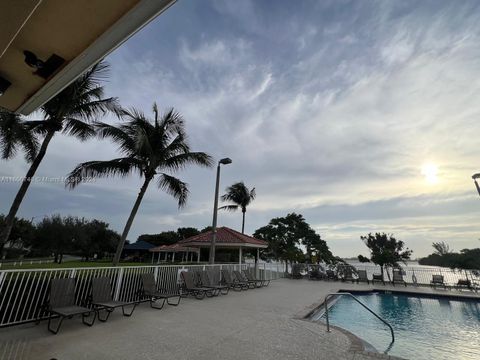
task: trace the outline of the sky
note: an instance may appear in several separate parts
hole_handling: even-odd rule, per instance
[[[299,212],[325,240],[336,255],[346,257],[369,253],[359,237],[370,232],[392,233],[414,251],[413,258],[424,256],[432,252],[431,242],[444,241],[455,250],[480,246],[480,201],[470,176],[480,170],[478,140],[480,127],[480,1],[290,1],[286,0],[242,1],[182,1],[178,2],[107,57],[111,67],[109,81],[105,84],[107,95],[118,97],[122,106],[140,108],[149,115],[154,101],[164,112],[172,106],[184,116],[192,149],[209,153],[217,160],[228,155],[234,162],[221,170],[221,191],[238,180],[256,189],[257,197],[247,210],[246,232],[250,234],[273,218]],[[66,190],[61,182],[37,182],[32,185],[17,215],[38,221],[45,215],[58,213],[102,219],[121,232],[141,185],[141,179],[134,175],[126,179],[114,178],[81,185],[73,191]],[[191,168],[176,175],[190,184],[191,193],[187,206],[179,211],[173,199],[153,186],[147,192],[128,238],[133,241],[142,233],[156,233],[185,226],[202,228],[211,225],[216,169]],[[93,140],[82,142],[60,135],[52,140],[46,157],[37,172],[38,176],[63,177],[80,162],[117,157],[116,147],[107,141]],[[12,160],[0,162],[0,176],[23,176],[28,168],[21,155]],[[7,212],[19,183],[2,183],[0,187],[0,212]],[[241,213],[219,212],[219,225],[241,230]],[[116,121],[112,116],[103,121]]]

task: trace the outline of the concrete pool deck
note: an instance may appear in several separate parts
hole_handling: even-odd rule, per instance
[[[166,306],[161,310],[151,309],[147,303],[140,304],[130,318],[122,316],[119,310],[114,312],[107,323],[96,322],[92,328],[82,325],[79,317],[65,321],[58,335],[52,335],[47,331],[45,320],[40,325],[30,324],[0,329],[0,360],[41,359],[73,360],[82,359],[193,359],[199,360],[216,359],[306,359],[343,359],[354,360],[395,358],[380,354],[363,351],[358,339],[341,330],[335,328],[328,334],[324,325],[307,321],[302,318],[322,302],[326,294],[340,290],[369,290],[374,288],[384,290],[406,290],[400,286],[364,285],[335,282],[281,279],[271,282],[269,287],[239,292],[231,291],[229,295],[199,300],[184,298],[178,307]],[[460,292],[409,287],[405,289],[412,292],[455,295]],[[467,294],[480,299],[477,294]]]

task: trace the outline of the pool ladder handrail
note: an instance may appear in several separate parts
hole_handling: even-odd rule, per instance
[[[352,294],[348,292],[338,292],[336,293],[330,293],[326,295],[324,302],[326,318],[327,328],[327,332],[331,331],[330,330],[329,320],[328,313],[328,299],[333,296],[339,295],[340,296],[349,296],[380,320],[389,327],[391,334],[392,340],[387,350],[390,349],[393,344],[395,340],[394,331],[391,325],[385,320],[377,314],[371,309]]]

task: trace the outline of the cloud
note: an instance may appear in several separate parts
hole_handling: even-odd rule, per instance
[[[393,232],[415,251],[414,256],[427,255],[432,241],[446,240],[455,248],[477,246],[477,199],[469,176],[477,171],[480,85],[477,75],[480,71],[480,14],[478,2],[466,1],[461,4],[422,2],[325,2],[307,1],[300,3],[282,2],[273,9],[258,2],[221,2],[206,3],[199,8],[193,3],[178,3],[109,57],[112,67],[111,81],[106,85],[108,94],[118,96],[123,105],[139,107],[149,114],[154,100],[164,109],[173,106],[184,115],[193,150],[207,151],[217,159],[229,155],[234,164],[222,167],[222,188],[240,179],[257,189],[258,197],[247,212],[246,231],[252,232],[276,216],[283,216],[292,211],[303,213],[340,256],[352,256],[365,250],[358,236],[373,231]],[[22,214],[33,214],[57,210],[67,213],[95,216],[111,222],[114,229],[121,230],[140,185],[140,179],[133,176],[127,179],[103,180],[70,192],[55,184],[42,185],[45,193],[37,194],[39,186],[33,187],[22,207]],[[153,187],[149,190],[132,229],[131,240],[144,232],[157,232],[180,226],[205,226],[211,223],[215,170],[190,169],[178,175],[190,184],[191,195],[187,208],[179,212],[174,201]],[[83,144],[59,135],[54,140],[38,173],[64,176],[77,162],[115,157],[115,147],[108,142],[90,141]],[[420,169],[425,162],[435,163],[439,169],[439,183],[433,187],[423,180]],[[27,167],[19,157],[15,162],[2,163],[0,175],[21,174]],[[220,224],[238,228],[241,214],[220,213]],[[2,211],[13,197],[14,187],[1,185]]]

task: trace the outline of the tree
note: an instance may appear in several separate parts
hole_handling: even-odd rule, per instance
[[[77,138],[83,141],[88,139],[95,135],[95,131],[91,123],[99,117],[109,111],[116,111],[117,103],[115,98],[104,98],[103,89],[99,82],[106,77],[108,67],[107,63],[100,63],[95,65],[57,95],[41,107],[40,111],[43,116],[43,120],[21,120],[15,115],[5,112],[0,112],[0,139],[3,158],[7,159],[13,157],[19,145],[25,150],[27,158],[31,164],[13,201],[5,221],[5,225],[0,234],[0,249],[9,238],[17,212],[35,174],[45,155],[50,142],[56,133],[60,132]],[[36,151],[37,136],[43,136],[40,148]]]
[[[442,242],[433,243],[432,246],[435,250],[435,254],[442,255],[443,255],[447,254],[451,252],[449,245],[442,241]]]
[[[242,212],[242,234],[244,233],[245,217],[247,206],[256,198],[255,187],[250,190],[248,189],[243,182],[239,182],[227,187],[226,192],[221,198],[223,202],[231,201],[235,204],[226,205],[219,208],[229,211],[235,211],[240,208]]]
[[[176,229],[180,239],[186,239],[193,236],[200,234],[200,232],[198,229],[191,227],[184,227]]]
[[[200,234],[200,232],[198,229],[191,227],[185,227],[181,228],[178,228],[177,231],[166,231],[156,234],[143,234],[138,237],[136,241],[145,241],[157,246],[164,245],[170,245],[175,243],[183,239]]]
[[[156,234],[144,234],[139,236],[137,240],[138,241],[145,241],[152,244],[157,246],[164,245],[170,245],[175,243],[182,239],[177,232],[173,231],[167,231]]]
[[[359,256],[358,254],[358,261],[361,263],[366,263],[371,262],[369,261],[371,260],[366,257],[360,254]]]
[[[8,253],[3,248],[3,254],[0,248],[0,258],[5,257],[15,258],[23,254],[25,248],[27,248],[30,246],[35,235],[35,227],[31,221],[25,219],[19,218],[15,218],[13,226],[11,232],[9,242],[9,248]],[[3,228],[5,221],[5,216],[0,214],[0,228]]]
[[[63,259],[63,255],[67,252],[72,251],[74,235],[74,217],[69,217],[63,218],[59,215],[54,215],[44,218],[37,226],[35,240],[33,247],[42,254],[54,254],[54,262],[61,263]]]
[[[317,234],[314,231],[300,214],[291,213],[285,217],[272,219],[267,226],[257,229],[253,235],[255,237],[268,242],[268,248],[262,252],[263,256],[267,258],[272,258],[278,261],[292,262],[301,262],[305,261],[305,256],[301,248],[302,244],[307,250],[308,255],[310,262],[314,253],[318,262],[321,260],[328,262],[335,261],[335,258],[330,251],[325,241]]]
[[[110,254],[114,252],[120,239],[120,235],[114,231],[109,229],[107,223],[95,219],[91,220],[87,220],[83,218],[73,218],[72,221],[73,225],[72,238],[72,248],[73,252],[78,253],[86,262],[96,254],[100,259],[106,254]]]
[[[91,161],[79,164],[68,176],[67,185],[73,189],[86,178],[91,177],[127,176],[133,172],[136,172],[145,179],[126,223],[113,260],[114,266],[119,263],[124,244],[142,200],[149,185],[157,174],[157,186],[171,195],[178,200],[178,208],[183,207],[186,203],[189,191],[186,183],[171,175],[191,164],[207,167],[212,166],[212,158],[204,152],[192,152],[188,143],[183,118],[172,109],[166,112],[163,116],[159,116],[156,103],[153,107],[154,119],[148,119],[140,110],[120,110],[120,116],[126,122],[118,126],[101,123],[96,123],[100,138],[109,138],[119,146],[122,157],[106,161]]]
[[[395,239],[392,234],[376,233],[373,236],[370,232],[367,236],[361,236],[361,239],[369,249],[371,254],[370,259],[373,263],[380,266],[382,276],[384,275],[384,266],[400,267],[398,262],[404,262],[410,258],[412,251],[407,248],[404,250],[405,245],[403,241]]]
[[[307,224],[309,228],[303,229],[304,233],[302,243],[306,249],[308,261],[311,263],[317,263],[324,262],[328,264],[334,262],[335,262],[335,258],[329,248],[325,240],[323,240],[319,234],[318,234]]]
[[[480,248],[467,249],[463,249],[458,253],[449,251],[440,253],[436,246],[432,245],[435,250],[435,252],[426,257],[419,259],[419,264],[422,265],[440,266],[445,267],[449,267],[453,269],[480,269]]]
[[[212,231],[213,227],[212,229],[212,226],[208,226],[204,227],[204,228],[200,230],[200,233],[204,233]]]

